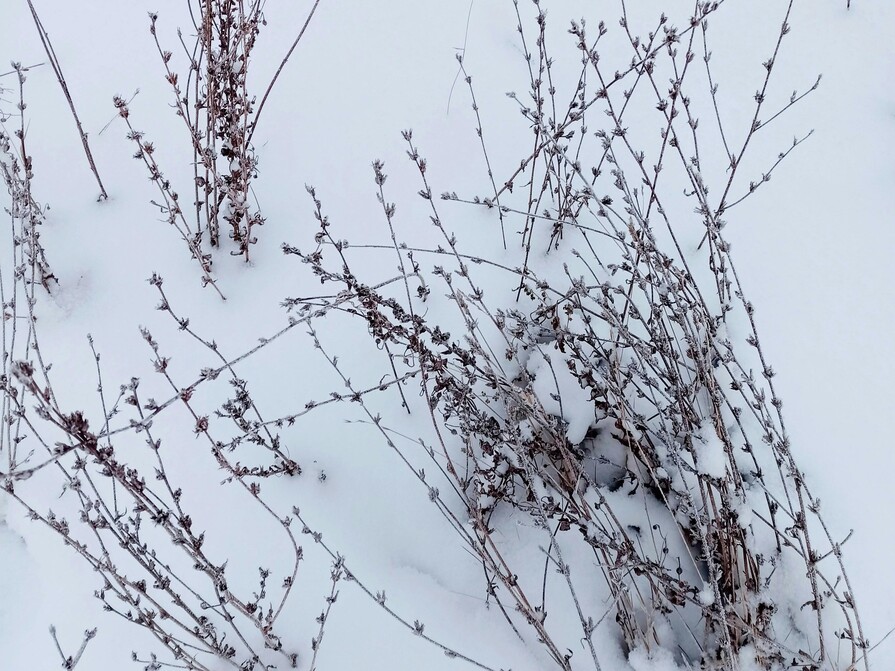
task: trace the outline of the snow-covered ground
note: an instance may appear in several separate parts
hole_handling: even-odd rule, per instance
[[[526,126],[505,91],[525,91],[527,81],[511,0],[347,2],[324,0],[268,101],[255,141],[260,165],[254,194],[266,219],[248,266],[225,250],[215,255],[215,273],[226,303],[200,284],[199,266],[150,200],[158,197],[111,102],[114,94],[130,100],[130,121],[157,145],[156,158],[181,192],[191,194],[188,141],[148,30],[147,10],[157,11],[159,39],[178,52],[176,27],[190,25],[184,2],[42,1],[36,5],[59,58],[110,198],[101,204],[64,98],[49,66],[31,68],[25,87],[28,150],[34,161],[34,195],[49,207],[41,238],[60,286],[51,295],[37,294],[41,344],[61,407],[103,417],[88,334],[94,338],[108,394],[139,376],[143,398],[169,398],[139,328],[149,328],[178,383],[186,386],[217,359],[156,308],[160,295],[146,280],[158,272],[173,309],[231,359],[287,324],[282,300],[326,291],[297,259],[280,253],[282,241],[310,251],[317,228],[305,184],[314,184],[337,239],[390,244],[370,166],[375,158],[386,162],[388,200],[397,201],[402,236],[411,246],[437,244],[416,209],[402,222],[403,206],[420,188],[400,132],[412,127],[435,191],[482,192],[484,168],[467,86],[458,72],[457,52],[473,77],[495,176],[511,171],[525,150],[512,145]],[[797,460],[821,500],[834,537],[855,530],[844,551],[867,636],[874,645],[895,625],[895,578],[892,574],[895,453],[886,423],[893,407],[895,244],[891,199],[895,176],[895,91],[890,84],[895,67],[895,5],[855,0],[796,1],[773,81],[785,97],[824,75],[819,89],[788,112],[754,151],[767,164],[796,137],[815,130],[773,173],[773,179],[729,216],[728,234],[773,366]],[[525,671],[548,667],[533,638],[521,645],[497,608],[485,608],[481,564],[462,547],[410,472],[350,404],[331,404],[283,433],[286,448],[305,473],[263,484],[273,500],[294,506],[371,591],[384,590],[395,613],[425,623],[425,634],[492,668]],[[53,624],[67,654],[75,654],[85,629],[99,628],[77,668],[89,671],[129,668],[132,649],[146,660],[156,644],[143,630],[105,612],[92,596],[102,582],[76,554],[0,491],[0,670],[50,669],[62,662],[47,629]],[[185,411],[177,405],[156,428],[159,437],[179,453],[177,478],[212,551],[229,561],[229,579],[251,592],[261,565],[279,576],[289,568],[288,548],[275,524],[258,518],[223,480]],[[317,662],[318,669],[456,669],[465,662],[450,658],[388,616],[356,586],[342,581]],[[786,2],[726,0],[713,24],[720,101],[734,121],[748,112]],[[239,370],[267,419],[288,415],[345,387],[300,327],[261,351]],[[308,541],[286,628],[302,669],[329,590],[330,556]],[[311,2],[268,2],[253,68],[262,91],[303,22]],[[352,321],[333,318],[317,328],[361,386],[376,385],[386,359]],[[16,0],[0,9],[0,57],[31,65],[46,61],[27,3]],[[468,249],[514,266],[519,261],[503,250],[495,219],[456,204],[450,224]],[[616,3],[543,2],[556,26],[583,15],[617,28]],[[536,566],[545,562],[521,519],[502,520],[506,553]],[[357,267],[383,280],[396,274],[393,255],[357,249]],[[603,670],[625,669],[628,663],[610,633],[598,635]],[[384,402],[392,427],[415,439],[425,422]],[[636,14],[686,16],[692,2],[637,2]],[[0,76],[0,111],[12,113],[18,100],[14,75]],[[872,651],[873,669],[895,668],[895,636]],[[141,437],[124,434],[115,449],[138,462],[144,449]],[[210,413],[229,390],[201,390],[195,398]],[[49,510],[62,490],[30,492]],[[0,273],[9,274],[10,251],[4,237]],[[673,669],[654,660],[636,671]],[[593,4],[612,6],[594,17]]]

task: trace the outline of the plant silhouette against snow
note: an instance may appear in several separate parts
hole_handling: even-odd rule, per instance
[[[867,646],[838,540],[827,526],[792,452],[770,366],[723,230],[729,212],[763,185],[800,139],[784,150],[758,180],[742,176],[747,152],[763,129],[818,85],[774,106],[769,83],[789,27],[790,1],[745,129],[725,124],[710,59],[708,21],[723,4],[703,1],[678,25],[665,16],[642,38],[622,1],[619,29],[573,21],[568,29],[578,74],[569,88],[548,45],[555,37],[542,2],[534,0],[532,21],[514,1],[530,91],[509,96],[525,120],[518,166],[503,176],[489,152],[472,78],[461,58],[487,174],[483,195],[437,194],[411,131],[403,135],[426,214],[441,242],[427,248],[401,243],[397,206],[388,200],[386,166],[375,160],[372,171],[388,241],[382,245],[353,245],[335,234],[318,189],[308,188],[317,225],[313,252],[286,245],[333,293],[285,300],[290,322],[247,353],[230,358],[174,309],[158,275],[150,279],[175,326],[217,360],[186,384],[177,379],[159,342],[143,329],[155,370],[171,392],[162,402],[145,396],[137,377],[108,397],[92,339],[102,416],[95,420],[59,405],[37,337],[33,291],[50,276],[27,208],[37,208],[8,147],[4,154],[19,265],[12,278],[16,299],[4,295],[2,487],[36,519],[53,530],[102,577],[96,594],[105,608],[149,631],[172,661],[133,655],[145,667],[271,669],[278,665],[315,667],[327,619],[342,584],[356,585],[383,610],[446,654],[483,669],[491,668],[430,636],[423,623],[393,611],[382,592],[359,581],[343,555],[308,524],[299,508],[283,510],[262,489],[268,478],[302,473],[283,444],[282,432],[326,406],[349,403],[412,472],[424,494],[482,564],[485,594],[520,638],[539,647],[557,669],[607,669],[595,634],[612,623],[630,659],[671,659],[687,668],[840,671],[868,668]],[[196,226],[191,227],[138,130],[130,134],[166,200],[163,206],[209,277],[203,240],[217,244],[221,219],[247,260],[255,220],[246,200],[255,165],[250,139],[258,114],[241,78],[261,19],[260,5],[199,2],[197,41],[185,85],[168,69],[196,159]],[[276,526],[291,567],[287,576],[274,575],[261,555],[256,590],[241,590],[193,523],[177,464],[156,431],[174,405],[182,405],[224,479]],[[238,368],[272,343],[305,331],[345,387],[279,418],[265,418]],[[308,650],[283,630],[280,615],[295,598],[304,534],[333,562],[316,633]],[[322,323],[346,315],[359,320],[389,363],[377,384],[360,385],[322,333]],[[467,253],[448,223],[469,207],[483,209],[512,262]],[[395,390],[402,410],[427,418],[428,436],[407,444],[398,416],[384,421],[373,400]],[[536,560],[508,548],[500,530],[512,512],[539,544]],[[53,512],[29,486],[32,479],[60,486],[67,517]],[[397,276],[366,277],[359,256],[393,254]],[[231,390],[214,412],[204,412],[196,392],[225,383]],[[661,128],[657,141],[634,116],[649,111]],[[227,147],[230,171],[217,163]],[[223,67],[218,58],[237,39]]]
[[[256,41],[265,23],[262,0],[196,0],[188,4],[194,32],[193,43],[189,47],[180,29],[176,32],[189,66],[184,77],[175,68],[174,53],[162,47],[158,34],[159,14],[150,12],[150,32],[165,70],[165,78],[174,95],[173,108],[185,125],[190,138],[193,173],[193,207],[184,211],[179,195],[152,156],[154,145],[131,125],[128,104],[120,95],[114,98],[115,107],[128,126],[128,139],[137,145],[136,159],[144,161],[152,179],[162,191],[163,202],[155,203],[179,232],[202,269],[204,285],[218,286],[211,277],[212,254],[204,246],[220,247],[223,228],[236,247],[231,253],[250,261],[250,246],[257,241],[257,230],[265,221],[258,208],[251,205],[253,180],[258,177],[258,163],[252,139],[265,103],[282,71],[304,34],[319,5],[319,0],[314,2],[302,27],[264,91],[260,103],[249,85],[249,73]]]
[[[494,516],[503,506],[526,512],[544,535],[542,550],[566,587],[594,669],[602,668],[592,634],[612,611],[628,652],[653,658],[667,650],[685,664],[713,669],[851,669],[866,664],[866,644],[841,556],[841,543],[832,536],[792,454],[771,369],[762,350],[754,318],[723,235],[724,215],[759,188],[800,139],[742,192],[740,166],[755,135],[819,84],[768,111],[769,81],[789,26],[790,2],[746,131],[738,142],[719,114],[706,25],[720,3],[700,3],[682,30],[663,15],[646,40],[632,33],[624,3],[620,27],[631,53],[630,66],[614,71],[601,60],[600,43],[609,31],[601,21],[593,37],[582,20],[569,28],[581,57],[580,77],[562,107],[547,48],[547,14],[536,1],[534,44],[517,11],[531,87],[527,100],[512,93],[534,136],[534,149],[497,188],[485,150],[492,193],[467,199],[446,191],[441,201],[464,202],[495,212],[501,228],[520,220],[524,263],[515,269],[463,251],[429,185],[427,167],[408,130],[404,136],[443,245],[429,249],[411,248],[396,241],[396,206],[386,198],[384,165],[373,163],[376,186],[395,252],[404,285],[399,292],[374,290],[352,270],[350,242],[335,238],[316,191],[310,190],[320,228],[314,253],[286,248],[311,266],[323,282],[339,284],[378,345],[388,345],[417,377],[430,414],[435,442],[426,448],[475,531],[464,528],[454,500],[428,478],[424,484],[485,567],[489,595],[530,625],[558,668],[577,668],[546,620],[546,575],[526,583],[495,542]],[[714,110],[717,140],[728,163],[712,198],[702,158],[714,149],[699,126],[697,110]],[[649,157],[623,119],[651,99],[661,124],[660,142]],[[517,279],[516,303],[503,305],[476,278],[496,269]],[[458,334],[423,305],[436,286],[447,292],[460,317]],[[535,239],[543,239],[560,272],[541,278],[532,266]],[[596,576],[606,583],[610,606],[604,613],[588,612],[581,595],[591,592]],[[696,215],[678,216],[679,182]],[[479,138],[484,138],[478,105],[461,57],[462,73],[471,90]],[[707,91],[689,84],[701,60]],[[584,424],[569,406],[580,405],[582,392],[588,415]],[[349,385],[350,374],[328,353],[327,358]],[[440,263],[426,273],[419,259],[431,255]],[[609,120],[594,129],[587,126],[601,111]],[[706,250],[687,254],[689,244]],[[389,446],[398,446],[380,426]],[[696,229],[703,238],[687,242]]]

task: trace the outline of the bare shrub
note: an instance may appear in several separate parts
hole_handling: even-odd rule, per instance
[[[768,86],[790,25],[786,11],[746,128],[731,128],[721,115],[710,57],[708,20],[722,4],[701,3],[677,25],[663,15],[645,36],[637,34],[622,3],[620,29],[571,22],[571,55],[554,58],[552,25],[537,0],[530,19],[515,5],[530,90],[510,98],[524,119],[517,168],[503,176],[489,152],[472,78],[461,58],[460,67],[470,93],[486,168],[483,193],[466,196],[435,190],[411,131],[403,133],[424,209],[438,241],[424,248],[403,243],[382,162],[372,163],[386,244],[355,246],[336,234],[317,189],[308,189],[318,227],[311,252],[283,245],[333,291],[325,296],[287,298],[290,323],[249,351],[231,358],[175,309],[158,276],[151,278],[163,310],[186,336],[212,354],[220,364],[200,369],[188,384],[176,377],[164,349],[148,329],[142,334],[168,398],[148,398],[136,376],[110,396],[92,339],[101,414],[61,407],[41,351],[31,304],[3,302],[11,320],[29,325],[27,336],[16,341],[4,330],[2,488],[37,521],[55,532],[102,577],[96,595],[105,608],[150,632],[170,659],[133,654],[146,667],[270,669],[279,664],[314,668],[328,616],[343,583],[352,583],[416,636],[481,669],[492,668],[431,637],[424,624],[393,611],[383,592],[367,586],[297,508],[281,510],[267,494],[269,477],[299,475],[279,432],[329,405],[352,405],[416,478],[421,490],[483,566],[485,595],[522,640],[534,642],[559,669],[603,668],[597,630],[611,623],[629,658],[669,660],[689,668],[839,671],[868,667],[865,638],[837,540],[795,460],[756,321],[722,229],[731,210],[769,181],[772,172],[801,139],[784,148],[758,178],[742,174],[757,135],[805,94],[775,102]],[[196,225],[192,226],[139,131],[130,134],[164,198],[162,207],[208,275],[210,260],[202,244],[219,244],[221,220],[246,260],[255,224],[245,198],[256,167],[250,140],[259,111],[246,92],[244,74],[261,18],[259,6],[208,1],[195,12],[197,37],[185,83],[168,65],[172,56],[158,45],[195,153]],[[182,407],[223,481],[277,529],[290,569],[275,575],[262,555],[256,588],[245,589],[207,542],[184,498],[185,477],[160,434],[174,404]],[[305,330],[343,386],[278,418],[264,415],[236,367],[275,341]],[[281,615],[296,596],[305,535],[333,562],[315,635],[307,648],[287,636]],[[356,318],[388,362],[384,378],[362,384],[317,329],[338,314]],[[510,261],[467,252],[448,223],[474,207],[489,213]],[[522,519],[540,554],[509,553],[499,531],[509,512]],[[369,277],[358,269],[358,255],[383,254],[398,266],[397,276]],[[397,422],[406,411],[425,420],[428,434],[414,442]],[[196,400],[198,392],[227,385],[227,399],[210,413]],[[28,488],[37,484],[61,489],[58,514]],[[31,278],[16,274],[18,291],[41,282],[40,262],[25,254]],[[372,398],[386,391],[398,410],[385,421]],[[576,63],[571,89],[558,82],[563,62]],[[632,120],[635,110],[652,114],[650,122]]]
[[[3,125],[0,129],[0,169],[10,200],[10,205],[6,210],[11,219],[13,233],[12,246],[17,277],[23,278],[29,289],[29,302],[33,302],[33,287],[38,284],[49,292],[51,284],[57,281],[49,266],[44,249],[40,242],[40,227],[45,218],[43,208],[33,197],[33,182],[34,178],[33,161],[26,147],[26,107],[24,89],[28,69],[19,63],[12,63],[17,82],[17,116],[12,117],[0,115]],[[11,136],[6,127],[7,121],[16,125]]]
[[[100,357],[89,338],[96,365],[97,387],[104,416],[92,424],[83,411],[67,412],[57,404],[48,367],[17,360],[0,380],[5,402],[6,448],[25,442],[32,450],[16,459],[14,450],[0,477],[4,491],[26,510],[31,519],[51,529],[102,578],[95,596],[108,611],[147,630],[168,653],[168,663],[154,651],[145,657],[133,652],[133,660],[152,670],[178,664],[201,671],[216,669],[221,662],[240,670],[287,668],[314,668],[329,616],[342,582],[353,583],[403,626],[448,654],[487,671],[495,671],[425,634],[423,623],[405,618],[387,605],[384,591],[374,591],[351,572],[342,554],[323,541],[323,534],[309,527],[297,506],[284,512],[263,494],[263,481],[274,476],[298,476],[302,468],[285,453],[278,428],[294,423],[295,417],[265,420],[252,399],[246,381],[237,376],[234,366],[322,313],[297,319],[250,351],[228,360],[214,342],[204,340],[170,306],[160,277],[151,278],[162,299],[157,308],[169,314],[180,329],[214,353],[222,365],[204,369],[191,384],[177,384],[169,367],[169,361],[148,329],[142,335],[152,354],[155,371],[169,385],[172,395],[162,402],[144,396],[138,377],[110,396],[104,386]],[[276,557],[260,555],[258,561],[290,565],[286,576],[261,564],[256,588],[243,593],[235,584],[244,584],[246,578],[228,573],[227,562],[206,548],[206,532],[198,528],[187,502],[197,477],[183,471],[178,454],[161,438],[163,413],[177,403],[193,417],[193,435],[206,441],[216,467],[224,472],[223,487],[235,486],[261,516],[269,518],[281,536]],[[306,536],[332,560],[330,581],[317,622],[317,631],[308,646],[299,645],[280,625],[281,616],[299,599],[299,569],[306,557],[300,536]],[[193,398],[199,388],[227,378],[233,394],[211,415],[201,413]],[[35,488],[62,486],[55,509],[41,510]],[[332,397],[309,406],[320,407],[339,400]],[[234,529],[230,540],[241,538],[246,530]],[[134,437],[143,441],[143,451],[135,451]],[[395,385],[387,382],[369,392]]]
[[[251,186],[258,173],[258,164],[252,141],[264,104],[283,68],[297,46],[317,8],[315,1],[306,21],[265,90],[260,105],[249,85],[252,53],[265,22],[261,0],[246,2],[231,0],[198,0],[189,4],[195,34],[189,47],[181,30],[176,31],[188,64],[186,74],[177,71],[173,52],[162,47],[158,34],[158,14],[150,13],[150,31],[165,70],[165,77],[174,95],[173,106],[189,133],[192,158],[195,230],[190,247],[194,257],[203,240],[214,247],[220,246],[222,226],[236,247],[232,253],[250,260],[249,247],[257,241],[255,229],[264,223],[264,218],[251,204]],[[210,255],[202,252],[197,256],[207,277]],[[120,97],[114,101],[123,116],[128,108]],[[135,138],[131,124],[129,139],[139,142],[142,136]],[[178,218],[185,218],[177,205]]]
[[[410,131],[403,134],[441,245],[412,249],[395,235],[397,207],[386,198],[384,165],[374,161],[374,176],[391,244],[361,249],[392,249],[402,279],[379,290],[354,270],[355,246],[335,234],[315,189],[309,189],[320,228],[313,253],[288,246],[325,283],[334,283],[377,344],[398,353],[399,370],[414,373],[431,421],[431,442],[419,439],[438,469],[421,483],[486,569],[487,591],[512,621],[521,616],[559,668],[573,669],[560,624],[552,630],[546,619],[547,566],[559,574],[594,669],[601,669],[593,632],[612,612],[629,655],[663,658],[707,669],[840,669],[866,667],[866,642],[841,554],[841,541],[832,535],[794,457],[770,366],[762,350],[752,305],[745,293],[722,231],[729,211],[757,190],[801,139],[795,139],[757,179],[741,174],[747,151],[767,126],[819,85],[773,104],[768,85],[790,25],[786,9],[747,128],[730,128],[719,111],[708,38],[708,20],[721,3],[701,3],[678,27],[664,14],[645,38],[635,34],[623,2],[619,32],[631,60],[604,59],[601,42],[610,31],[602,21],[591,34],[582,19],[568,28],[580,56],[579,76],[570,90],[557,86],[559,63],[548,50],[548,15],[535,0],[532,31],[516,8],[531,88],[525,97],[511,93],[534,136],[534,150],[522,155],[518,169],[500,181],[492,172],[471,78],[462,64],[485,153],[490,191],[470,198],[444,191],[440,206]],[[459,201],[494,212],[501,228],[519,221],[523,262],[516,268],[464,251],[442,210]],[[534,576],[504,558],[494,533],[504,507],[526,512],[542,535],[545,572]],[[389,446],[405,454],[394,433],[349,382],[353,376],[325,343],[317,343]],[[661,130],[657,145],[629,115],[652,107]],[[446,291],[459,320],[425,306],[431,291]],[[507,305],[488,287],[515,277],[516,302]],[[601,581],[608,592],[609,610],[595,613],[589,596]],[[707,111],[714,117],[707,131],[698,121]]]

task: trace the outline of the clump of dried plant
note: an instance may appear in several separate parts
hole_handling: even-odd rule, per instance
[[[312,253],[288,246],[325,283],[338,285],[339,311],[356,315],[403,375],[414,374],[431,423],[431,439],[419,441],[438,470],[418,479],[485,568],[488,592],[515,626],[521,616],[559,668],[574,669],[561,627],[547,622],[548,565],[556,570],[592,668],[602,668],[593,632],[611,613],[628,653],[652,658],[669,655],[690,669],[865,669],[867,644],[842,558],[842,540],[833,536],[793,454],[770,364],[763,351],[754,315],[722,230],[732,209],[756,192],[803,138],[794,140],[756,180],[743,175],[746,153],[766,127],[819,85],[773,104],[769,84],[789,26],[789,2],[746,129],[731,128],[720,114],[707,25],[721,3],[700,3],[679,27],[663,14],[645,38],[634,33],[624,4],[618,34],[630,57],[621,66],[602,45],[610,31],[602,21],[593,33],[583,19],[568,27],[579,56],[578,80],[565,91],[550,49],[547,14],[536,0],[531,31],[516,3],[521,46],[531,78],[527,96],[512,94],[534,137],[516,169],[501,181],[493,174],[472,81],[461,60],[489,173],[485,195],[467,197],[444,191],[439,205],[411,132],[403,135],[441,244],[427,248],[410,248],[396,236],[397,207],[386,199],[384,165],[372,165],[390,244],[356,246],[335,236],[316,189],[309,189],[320,229]],[[448,225],[444,208],[463,202],[492,212],[503,233],[515,222],[522,241],[517,267],[465,251]],[[506,558],[495,535],[506,508],[526,513],[543,535],[544,574],[532,576]],[[358,254],[391,249],[400,270],[399,280],[374,285],[354,270]],[[385,425],[326,343],[316,342],[389,446],[405,453],[393,436],[402,427]],[[652,107],[660,132],[656,143],[628,116]],[[444,291],[456,310],[454,318],[426,304],[434,290]],[[515,282],[515,301],[501,300],[495,276]],[[596,613],[590,596],[602,582],[609,607]],[[318,299],[291,301],[291,310],[330,309]]]
[[[254,48],[265,23],[262,0],[247,2],[232,0],[196,0],[188,4],[194,31],[190,40],[178,28],[177,35],[186,62],[185,73],[178,70],[176,54],[162,46],[158,32],[160,15],[150,12],[150,32],[165,71],[165,78],[174,96],[173,107],[187,129],[192,157],[192,206],[184,209],[179,194],[153,157],[154,144],[131,125],[129,104],[118,95],[113,102],[128,126],[128,139],[137,145],[136,159],[144,161],[151,178],[160,188],[164,202],[155,203],[186,242],[192,256],[200,263],[204,283],[218,288],[211,275],[212,255],[209,248],[220,248],[222,237],[229,237],[235,247],[230,252],[250,261],[250,246],[257,241],[257,230],[265,221],[257,207],[252,205],[252,185],[258,174],[258,162],[252,140],[266,101],[283,69],[301,40],[316,11],[319,0],[313,4],[303,26],[262,93],[250,87]]]
[[[11,219],[13,235],[12,246],[17,277],[25,278],[30,291],[29,301],[33,303],[33,290],[35,283],[48,291],[57,280],[50,267],[43,246],[40,241],[40,227],[45,219],[44,209],[33,196],[34,176],[33,160],[28,152],[26,140],[26,107],[24,89],[28,68],[14,62],[11,74],[15,74],[17,91],[16,116],[4,116],[0,111],[0,119],[4,123],[0,128],[0,169],[9,197],[9,207],[5,208]],[[4,308],[7,299],[3,298]]]
[[[552,25],[539,0],[532,0],[532,18],[514,2],[530,89],[510,96],[525,121],[518,167],[503,176],[488,149],[472,78],[460,58],[488,175],[481,195],[434,190],[425,160],[409,130],[403,134],[421,202],[438,242],[419,248],[401,242],[398,209],[388,198],[385,165],[373,162],[373,176],[388,240],[382,245],[353,245],[335,234],[318,189],[309,188],[317,230],[312,251],[283,246],[335,290],[325,296],[289,298],[289,324],[243,355],[228,357],[175,309],[158,276],[151,278],[163,311],[182,333],[217,360],[184,384],[151,331],[141,332],[168,398],[148,398],[136,376],[109,396],[92,338],[100,414],[61,406],[37,338],[32,289],[51,280],[41,255],[27,252],[37,204],[14,197],[12,215],[22,231],[15,291],[32,291],[25,303],[4,297],[0,486],[37,521],[54,531],[101,576],[96,595],[105,608],[149,631],[171,659],[133,657],[146,667],[271,669],[278,665],[315,667],[327,619],[342,583],[353,583],[402,625],[448,654],[483,669],[492,668],[430,637],[423,624],[394,612],[382,592],[366,586],[296,507],[282,511],[267,493],[269,479],[300,474],[280,432],[329,405],[359,407],[370,427],[413,473],[425,495],[483,566],[485,596],[523,641],[531,635],[554,667],[606,669],[597,630],[617,624],[613,635],[632,658],[670,659],[684,668],[840,671],[868,668],[866,641],[838,540],[797,463],[757,325],[723,230],[733,208],[757,191],[801,140],[795,139],[756,179],[744,174],[747,153],[767,126],[818,85],[776,103],[769,84],[789,28],[789,2],[746,128],[731,127],[721,115],[707,25],[722,3],[701,2],[678,24],[663,15],[643,37],[633,28],[623,1],[619,29],[570,22],[572,56],[554,57]],[[246,204],[256,165],[251,139],[260,111],[245,89],[248,58],[263,20],[260,5],[208,0],[196,4],[196,38],[185,83],[170,66],[171,55],[158,46],[195,152],[195,225],[191,225],[140,132],[129,132],[164,198],[162,207],[210,278],[207,244],[218,245],[222,223],[246,260],[258,217]],[[281,576],[269,568],[272,557],[260,556],[257,587],[244,590],[195,524],[184,491],[190,485],[161,429],[173,406],[182,406],[225,482],[276,528],[290,568]],[[259,410],[239,366],[280,338],[305,330],[344,387],[272,420]],[[305,649],[283,630],[282,614],[296,598],[304,534],[333,562],[316,635]],[[321,333],[323,323],[346,315],[357,320],[384,356],[385,376],[363,386]],[[448,222],[470,206],[490,214],[510,262],[468,253]],[[509,552],[500,527],[510,514],[525,520],[539,554]],[[358,257],[387,253],[399,269],[393,277],[369,277]],[[63,515],[35,502],[29,485],[61,486]],[[6,144],[10,194],[31,177]],[[212,413],[202,409],[201,391],[227,383],[230,392]],[[401,416],[424,417],[428,435],[408,444]],[[400,410],[384,420],[372,399],[390,391]],[[572,85],[559,70],[574,62]],[[126,102],[116,100],[120,115],[130,118]],[[633,118],[650,110],[652,123]]]

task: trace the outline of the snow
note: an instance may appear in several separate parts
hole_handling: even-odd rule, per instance
[[[700,592],[699,591],[698,597],[702,605],[706,606],[710,606],[714,603],[715,599],[714,591],[711,585],[706,584]]]
[[[704,424],[694,446],[696,457],[696,467],[699,473],[715,478],[723,479],[727,471],[728,461],[724,445],[711,424]]]
[[[465,66],[473,76],[495,175],[511,173],[519,152],[506,150],[519,112],[504,91],[526,87],[511,3],[443,3],[432,0],[395,0],[385,3],[323,3],[272,95],[255,140],[260,163],[255,195],[266,218],[249,267],[223,251],[213,259],[226,303],[201,287],[196,263],[149,199],[157,198],[110,102],[113,94],[131,98],[132,121],[158,145],[158,159],[175,184],[190,182],[184,127],[169,108],[171,97],[147,29],[146,9],[159,10],[160,39],[175,45],[175,27],[189,24],[183,2],[45,1],[36,5],[53,40],[111,199],[100,204],[57,82],[47,66],[31,69],[26,86],[29,150],[34,158],[36,197],[50,206],[41,236],[60,287],[38,303],[40,335],[61,406],[102,417],[88,333],[95,339],[109,396],[137,375],[143,398],[168,399],[172,392],[155,373],[139,327],[149,328],[183,386],[220,361],[155,308],[160,297],[146,279],[159,272],[174,309],[230,359],[286,326],[283,298],[328,293],[300,263],[279,253],[282,241],[310,251],[316,227],[304,184],[315,184],[337,237],[351,238],[356,267],[381,280],[395,276],[396,257],[358,245],[388,241],[369,164],[384,159],[403,240],[424,246],[435,239],[425,213],[408,205],[419,187],[399,132],[411,126],[429,161],[431,182],[467,194],[479,189],[483,165],[464,81],[457,77],[456,53],[465,45]],[[729,234],[776,377],[796,455],[836,537],[856,531],[843,550],[871,645],[895,625],[895,581],[891,580],[894,451],[883,419],[890,415],[895,359],[892,349],[895,229],[890,225],[895,174],[895,92],[887,83],[895,65],[895,6],[877,2],[795,2],[792,34],[774,81],[800,87],[823,71],[823,85],[761,138],[766,157],[809,128],[816,134],[787,158],[771,181],[730,215]],[[426,634],[493,668],[532,671],[552,664],[529,631],[521,642],[484,595],[481,567],[427,498],[427,490],[374,430],[357,405],[327,405],[283,432],[285,451],[304,468],[303,476],[263,482],[265,494],[287,510],[294,505],[358,578],[406,620],[424,622]],[[93,671],[129,668],[132,649],[143,657],[158,646],[144,631],[104,612],[92,595],[102,582],[57,536],[28,519],[17,503],[0,491],[0,668],[18,671],[61,664],[47,629],[54,624],[67,654],[75,654],[85,629],[99,627],[78,668]],[[153,426],[171,456],[197,527],[207,530],[208,553],[227,561],[232,591],[256,589],[259,565],[281,578],[289,569],[288,545],[270,518],[260,521],[245,493],[227,485],[183,407],[176,406]],[[388,616],[354,584],[342,581],[316,665],[321,669],[455,669],[464,667]],[[346,388],[303,329],[297,327],[237,368],[267,418],[284,417]],[[725,4],[715,59],[724,75],[721,101],[733,119],[744,114],[731,92],[744,90],[748,100],[762,71],[751,40],[772,30],[780,8],[769,1]],[[588,386],[582,386],[556,342],[533,346],[525,368],[545,413],[563,419],[569,444],[581,445],[598,422]],[[287,616],[302,669],[328,594],[332,557],[305,535],[299,595]],[[334,317],[315,326],[360,388],[377,385],[388,357],[371,343],[355,319]],[[258,80],[267,82],[311,5],[307,2],[270,3],[257,57]],[[605,670],[678,671],[681,659],[662,648],[633,650],[625,660],[609,616],[594,636]],[[495,515],[501,551],[534,577],[544,572],[543,540],[517,512]],[[519,260],[502,248],[496,217],[458,206],[451,221],[467,251],[514,266]],[[4,7],[0,33],[0,56],[30,64],[46,60],[25,2]],[[429,424],[397,408],[395,387],[370,401],[416,469],[435,467],[415,446]],[[558,577],[549,586],[548,624],[556,624],[580,668],[587,668],[577,620],[561,602]],[[711,424],[703,425],[694,465],[702,475],[724,478],[729,459]],[[600,484],[614,483],[624,462],[617,443],[597,443],[591,457]],[[62,507],[58,482],[45,491],[36,477],[20,487],[46,507]],[[151,464],[141,436],[125,432],[117,449],[138,464]],[[546,3],[555,24],[591,11],[591,3]],[[874,669],[895,668],[895,642],[891,638],[872,652]],[[200,387],[195,402],[211,413],[230,389]],[[616,494],[627,520],[641,520],[644,507],[623,489]],[[580,595],[589,613],[607,610],[605,593]],[[744,529],[755,523],[751,501],[743,501],[736,515]],[[444,287],[436,287],[428,309],[448,313]],[[798,569],[782,566],[776,583],[801,581]],[[514,288],[495,281],[486,291],[508,297]],[[663,3],[643,2],[634,10],[650,17]],[[16,94],[3,91],[0,109],[11,111]],[[716,597],[708,584],[697,596],[708,607]],[[1,250],[0,273],[8,273],[10,249]],[[758,669],[744,649],[741,671]],[[805,612],[780,614],[781,621],[809,618]],[[403,391],[416,397],[419,384],[412,380]],[[532,438],[535,429],[526,420],[521,437]],[[590,559],[572,556],[568,563],[578,567]]]
[[[595,422],[595,412],[591,398],[591,391],[589,387],[582,388],[581,384],[567,364],[571,357],[563,357],[556,345],[546,352],[541,346],[532,352],[528,362],[528,372],[533,377],[532,390],[547,413],[561,418],[567,423],[566,436],[571,444],[577,444],[583,441],[588,430]]]
[[[642,648],[637,648],[631,652],[628,661],[633,671],[679,671],[680,667],[674,662],[673,655],[665,649],[659,648],[653,651],[647,651]]]

